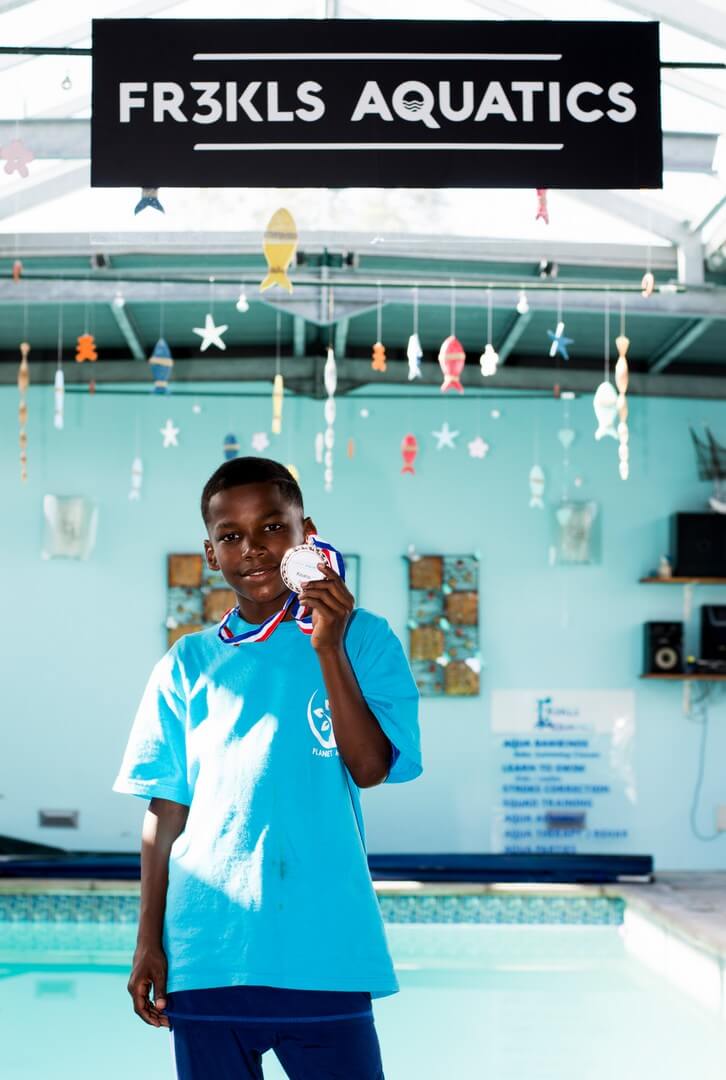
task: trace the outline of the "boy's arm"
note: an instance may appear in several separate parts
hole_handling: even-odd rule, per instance
[[[172,845],[185,828],[189,807],[167,799],[152,798],[144,818],[142,834],[140,911],[136,950],[134,955],[132,971],[127,988],[133,1000],[134,1010],[145,1022],[155,1026],[169,1026],[169,1021],[157,1011],[166,1007],[166,958],[163,952],[162,935],[168,883],[168,863]],[[152,985],[154,989],[154,1001],[152,1006],[149,995]]]
[[[339,647],[318,648],[317,652],[328,696],[330,711],[337,747],[354,781],[359,788],[371,787],[381,783],[385,780],[391,767],[392,746],[363,697],[347,656],[341,643]]]

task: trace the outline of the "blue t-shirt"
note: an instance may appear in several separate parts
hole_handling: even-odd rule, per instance
[[[283,621],[267,641],[236,646],[220,641],[215,628],[181,637],[154,668],[135,719],[113,791],[172,800],[190,806],[185,829],[172,845],[162,943],[168,959],[167,992],[237,985],[258,985],[294,989],[370,992],[376,998],[398,990],[378,903],[368,871],[359,791],[337,751],[320,664],[310,640],[293,621]],[[405,782],[421,774],[418,716],[419,693],[400,643],[384,618],[357,607],[346,628],[345,649],[363,696],[395,749],[388,782]]]

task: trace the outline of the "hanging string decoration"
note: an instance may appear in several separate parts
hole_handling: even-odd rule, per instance
[[[549,224],[549,214],[547,198],[548,194],[548,189],[544,188],[536,188],[537,202],[537,210],[535,220],[543,220],[545,224]]]
[[[523,316],[529,313],[530,307],[526,292],[523,288],[519,294],[518,300],[516,306],[516,310],[519,315]]]
[[[5,173],[9,175],[15,172],[25,180],[29,175],[28,164],[34,160],[34,152],[19,139],[15,139],[0,148],[0,158],[6,161],[4,168]]]
[[[129,501],[139,501],[141,496],[141,492],[143,480],[143,463],[141,457],[137,454],[132,461],[131,472],[131,479],[128,497]]]
[[[418,287],[414,285],[413,292],[413,331],[408,340],[406,353],[408,362],[408,382],[422,377],[421,367],[421,363],[423,356],[418,330]]]
[[[62,305],[59,305],[59,319],[57,349],[57,367],[54,380],[54,427],[58,430],[62,430],[64,426],[64,374],[62,364],[63,309]]]
[[[214,277],[210,277],[209,282],[210,287],[209,294],[210,311],[205,315],[205,327],[193,327],[193,332],[201,337],[200,351],[204,352],[211,344],[223,351],[226,350],[226,343],[222,340],[222,336],[228,328],[228,324],[215,325],[214,320]]]
[[[529,480],[530,496],[529,507],[532,508],[544,509],[543,497],[545,485],[545,478],[544,473],[540,465],[536,463],[532,466],[529,475]]]
[[[169,382],[174,366],[174,362],[170,348],[166,340],[161,336],[156,344],[148,361],[154,381],[152,392],[158,394],[169,393]]]
[[[620,333],[616,339],[618,354],[615,371],[615,381],[618,392],[617,405],[619,422],[617,429],[617,434],[619,442],[619,473],[622,480],[627,480],[629,476],[629,446],[628,405],[626,399],[629,377],[629,368],[627,358],[627,353],[630,343],[629,339],[624,335],[624,306],[621,302]]]
[[[500,358],[495,350],[492,341],[492,326],[493,320],[492,297],[492,291],[489,287],[487,290],[487,339],[484,351],[480,357],[480,364],[482,377],[495,376]]]
[[[291,214],[286,208],[280,208],[271,216],[263,237],[263,252],[268,265],[268,273],[260,285],[260,293],[275,285],[285,289],[288,293],[292,293],[294,287],[287,274],[287,270],[296,252],[298,241],[297,227]]]
[[[648,298],[653,294],[655,287],[655,281],[654,274],[650,271],[646,271],[643,276],[641,282],[641,294],[644,298]]]
[[[379,281],[377,284],[377,339],[372,348],[372,360],[371,365],[374,370],[382,372],[386,371],[386,358],[385,347],[382,342],[382,302],[381,285]]]
[[[648,298],[653,294],[655,287],[655,278],[652,269],[652,248],[649,241],[646,250],[646,268],[641,281],[641,294],[644,298]],[[652,230],[652,208],[648,206],[646,216],[646,227],[649,234]]]
[[[75,358],[77,363],[82,363],[86,361],[95,362],[98,358],[97,350],[95,340],[93,335],[89,333],[85,333],[77,337],[76,354]]]
[[[324,407],[324,415],[326,426],[324,437],[324,487],[326,492],[331,492],[333,488],[333,450],[335,438],[334,428],[336,413],[335,393],[337,388],[337,367],[333,347],[329,345],[323,376],[324,384],[327,395]]]
[[[403,461],[403,465],[401,469],[401,474],[415,474],[414,465],[418,452],[418,443],[415,435],[409,433],[404,436],[401,445],[401,454]]]
[[[574,339],[567,337],[564,333],[565,325],[562,313],[562,294],[561,289],[558,289],[557,298],[557,321],[555,331],[547,330],[547,334],[551,341],[549,352],[549,357],[552,358],[559,354],[564,360],[569,361],[568,345],[574,344]]]
[[[12,270],[12,279],[15,283],[19,282],[23,272],[23,264],[20,259],[16,259],[13,263]]]
[[[273,434],[279,435],[281,432],[283,403],[284,393],[284,383],[283,376],[280,369],[280,350],[281,316],[280,312],[277,312],[276,321],[276,372],[273,381],[272,404],[272,413],[271,430]]]
[[[315,437],[315,459],[317,464],[322,465],[324,458],[324,436],[323,432],[318,432]]]
[[[30,376],[28,359],[30,351],[30,344],[24,341],[20,345],[21,360],[18,371],[17,382],[19,394],[19,406],[18,410],[19,426],[19,439],[21,474],[21,478],[23,482],[27,481],[27,433],[26,429],[28,417],[28,409],[26,396],[30,383]]]
[[[241,314],[247,313],[249,309],[249,303],[247,299],[244,287],[242,287],[237,301],[235,305],[237,311]]]
[[[237,438],[234,434],[231,433],[226,435],[223,444],[223,453],[225,460],[229,461],[237,457],[239,453],[239,442]]]
[[[451,281],[451,305],[450,334],[443,342],[439,350],[438,361],[444,377],[441,387],[441,393],[453,390],[463,393],[464,389],[460,379],[461,372],[465,363],[465,353],[461,344],[455,335],[455,283]]]
[[[137,215],[146,208],[152,208],[160,212],[165,213],[164,209],[158,197],[159,188],[141,188],[141,196],[134,209],[134,214]]]
[[[609,334],[609,294],[606,293],[605,320],[605,342],[604,346],[605,374],[604,380],[598,387],[594,395],[593,406],[598,425],[595,434],[595,439],[599,441],[604,437],[609,436],[618,441],[618,436],[614,428],[614,424],[618,409],[618,395],[615,388],[610,381]]]

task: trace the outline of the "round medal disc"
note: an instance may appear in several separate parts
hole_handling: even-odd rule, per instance
[[[299,594],[302,588],[301,581],[318,580],[323,579],[325,576],[318,567],[318,563],[325,562],[325,558],[321,552],[307,544],[289,549],[284,555],[280,565],[280,571],[283,582],[291,591]]]

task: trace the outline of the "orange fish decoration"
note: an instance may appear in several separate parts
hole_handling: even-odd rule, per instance
[[[455,336],[451,335],[445,339],[440,348],[438,357],[440,366],[445,378],[441,386],[442,393],[453,389],[463,393],[464,389],[459,378],[465,362],[465,353],[462,345]]]
[[[80,363],[87,361],[95,362],[97,359],[97,353],[94,336],[87,333],[78,337],[77,342],[76,361]]]
[[[21,260],[18,259],[14,261],[12,268],[12,277],[13,281],[17,283],[20,279],[22,275],[23,269],[23,264]]]
[[[418,452],[418,443],[415,435],[409,433],[404,436],[401,445],[401,453],[404,464],[401,470],[402,475],[403,473],[415,474],[414,465]]]
[[[385,347],[379,340],[372,346],[372,363],[371,365],[374,370],[383,372],[386,371],[386,358]]]
[[[347,454],[348,458],[353,459],[355,451],[355,446],[353,438],[349,438],[347,445]]]

